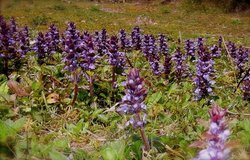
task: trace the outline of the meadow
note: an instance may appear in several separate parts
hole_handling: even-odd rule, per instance
[[[0,159],[35,160],[40,159],[63,160],[99,159],[108,160],[139,159],[191,159],[197,157],[202,149],[206,149],[208,143],[214,140],[218,133],[213,133],[212,122],[216,122],[219,127],[219,132],[225,131],[225,139],[220,140],[220,149],[224,151],[230,150],[225,159],[246,160],[250,159],[250,77],[249,73],[250,43],[250,12],[246,11],[229,13],[212,3],[198,4],[188,0],[178,1],[163,4],[159,1],[118,3],[85,1],[64,1],[8,0],[0,2],[0,39]],[[214,106],[225,109],[219,109]]]

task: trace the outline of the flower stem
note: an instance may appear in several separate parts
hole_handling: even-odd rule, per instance
[[[144,146],[145,148],[144,147],[145,151],[149,151],[150,149],[150,145],[145,133],[144,127],[143,126],[139,128],[142,140],[144,144]],[[136,113],[136,120],[137,122],[141,121],[140,116],[140,114],[138,113]]]
[[[94,82],[93,76],[90,76],[89,86],[90,92],[90,96],[93,97],[94,95],[94,91],[93,80]]]
[[[71,101],[71,106],[74,106],[75,102],[77,98],[78,92],[78,86],[77,82],[76,75],[77,74],[73,73],[74,81],[74,96],[72,102]]]

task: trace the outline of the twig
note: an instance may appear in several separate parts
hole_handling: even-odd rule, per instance
[[[75,102],[77,98],[78,92],[78,86],[77,82],[75,82],[74,87],[74,96],[72,102],[71,101],[71,106],[74,106]]]
[[[233,112],[227,110],[226,113],[234,115],[241,115],[246,116],[250,116],[250,114],[245,114]]]
[[[250,67],[246,72],[242,79],[239,81],[234,91],[234,94],[236,92],[240,85],[249,74],[250,72]]]
[[[130,67],[133,68],[134,68],[134,67],[131,62],[127,55],[125,53],[125,56]]]

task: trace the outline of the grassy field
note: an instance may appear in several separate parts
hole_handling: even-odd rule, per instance
[[[167,81],[162,77],[152,76],[150,67],[144,56],[138,51],[128,54],[135,67],[140,69],[142,75],[146,80],[148,91],[148,95],[145,101],[148,108],[148,123],[146,127],[146,133],[150,138],[152,148],[149,153],[142,154],[141,148],[142,144],[138,132],[131,127],[125,128],[124,125],[129,117],[121,116],[114,111],[114,106],[124,94],[124,87],[119,85],[116,92],[117,97],[114,101],[111,96],[112,90],[110,85],[111,67],[104,62],[93,72],[101,78],[95,81],[95,97],[90,96],[87,89],[88,82],[83,78],[80,83],[78,100],[74,108],[69,104],[73,86],[62,74],[63,63],[60,58],[61,54],[55,54],[53,65],[38,65],[33,52],[28,54],[26,63],[19,72],[15,72],[11,75],[20,79],[21,84],[31,87],[32,95],[28,97],[17,97],[17,107],[15,108],[12,100],[6,101],[4,97],[0,96],[0,159],[35,160],[41,159],[64,160],[70,159],[79,160],[101,159],[108,160],[139,159],[166,159],[173,160],[192,159],[199,150],[188,146],[195,141],[201,139],[203,133],[207,130],[209,119],[208,111],[211,106],[208,103],[209,97],[198,101],[193,101],[193,83],[192,79],[187,78],[179,83]],[[0,14],[8,19],[13,15],[20,26],[27,25],[31,28],[33,38],[40,31],[47,31],[49,24],[53,23],[57,25],[62,33],[65,29],[67,22],[74,21],[79,30],[87,30],[92,32],[106,27],[109,35],[117,34],[120,29],[124,28],[129,32],[135,26],[140,26],[146,35],[150,33],[156,35],[163,33],[169,37],[170,53],[175,50],[177,37],[183,39],[202,37],[207,38],[207,44],[217,43],[218,37],[223,36],[226,42],[230,40],[239,45],[250,47],[250,12],[232,13],[224,13],[223,9],[215,7],[211,4],[202,5],[188,4],[182,1],[163,5],[156,1],[149,3],[96,3],[87,1],[37,0],[1,0],[0,5]],[[214,88],[214,94],[210,98],[221,107],[229,109],[231,113],[225,117],[231,132],[230,143],[234,147],[231,158],[237,160],[250,160],[250,123],[249,116],[243,114],[250,113],[250,104],[242,99],[242,93],[239,88],[235,93],[237,82],[234,72],[235,68],[223,47],[222,57],[215,59],[216,81]],[[10,96],[10,90],[6,85],[7,78],[0,74],[0,95]],[[190,66],[191,73],[195,76],[195,65],[191,62],[187,62]],[[118,85],[126,80],[126,76],[118,76]],[[61,97],[51,104],[51,94]],[[54,78],[53,84],[49,77]]]
[[[55,0],[51,1],[21,0],[1,0],[1,14],[7,17],[15,16],[19,24],[22,25],[26,24],[36,30],[46,30],[48,25],[48,24],[55,23],[63,31],[66,27],[66,23],[73,20],[77,25],[79,29],[93,31],[105,28],[112,34],[117,33],[122,28],[130,30],[136,25],[141,26],[146,33],[154,33],[152,34],[164,33],[174,38],[178,37],[180,31],[183,37],[191,38],[200,36],[209,37],[223,35],[226,40],[232,40],[250,46],[249,38],[250,34],[250,20],[249,11],[238,13],[224,13],[223,9],[214,7],[210,4],[203,5],[199,5],[184,3],[171,3],[167,5],[160,4],[159,1],[154,1],[150,3],[96,3],[85,1],[69,1]]]

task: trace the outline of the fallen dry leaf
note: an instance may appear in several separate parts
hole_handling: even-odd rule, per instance
[[[9,80],[7,83],[8,86],[11,91],[12,92],[18,96],[19,97],[29,96],[31,94],[23,87],[25,86],[23,86],[17,82],[13,80]]]
[[[49,104],[53,104],[59,102],[59,95],[56,93],[52,93],[48,95],[47,98],[47,103]]]

